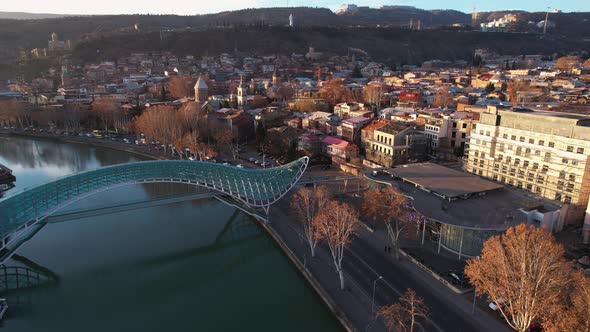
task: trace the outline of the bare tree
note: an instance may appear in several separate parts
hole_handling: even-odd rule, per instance
[[[169,84],[169,92],[171,96],[175,99],[180,99],[192,95],[192,88],[194,85],[194,81],[190,76],[186,75],[187,76],[174,76],[170,77]]]
[[[297,191],[294,196],[291,205],[298,218],[296,220],[301,223],[304,230],[304,234],[310,248],[312,257],[315,257],[315,249],[319,240],[317,231],[315,228],[316,225],[313,221],[323,210],[329,201],[331,195],[327,187],[323,186],[312,188],[302,188]]]
[[[344,275],[342,267],[342,261],[344,256],[345,248],[352,240],[352,236],[358,231],[358,213],[346,203],[341,203],[331,200],[326,205],[319,215],[312,221],[316,230],[316,237],[326,242],[332,255],[334,265],[338,273],[340,280],[340,288],[344,291]]]
[[[486,294],[491,300],[496,301],[501,314],[509,325],[514,329],[521,332],[525,332],[535,320],[546,317],[553,311],[556,304],[563,302],[568,289],[568,284],[570,277],[570,268],[563,258],[564,250],[562,245],[556,242],[551,233],[544,229],[522,224],[507,230],[505,234],[492,237],[485,242],[480,258],[469,260],[464,271],[476,289],[478,295]]]
[[[320,92],[321,97],[332,107],[337,104],[343,102],[347,102],[352,101],[352,94],[350,90],[346,87],[344,85],[343,81],[339,79],[332,79],[324,83]]]
[[[158,140],[166,144],[175,144],[178,139],[182,137],[182,129],[176,118],[174,108],[163,106],[153,106],[144,111],[142,115],[137,119],[136,124],[137,130],[149,138]]]
[[[413,289],[407,289],[403,296],[399,298],[399,302],[392,305],[382,307],[376,314],[384,319],[387,328],[390,332],[396,327],[396,331],[405,332],[413,332],[417,321],[419,318],[427,319],[429,311],[422,298],[418,297]]]
[[[439,107],[444,108],[448,107],[453,104],[453,97],[446,86],[445,86],[438,88],[435,93],[434,99],[432,105],[434,107]]]
[[[369,104],[378,106],[379,107],[381,106],[381,102],[383,95],[383,85],[379,82],[375,82],[368,85],[363,89],[362,93],[364,102]]]
[[[576,271],[570,280],[569,295],[566,301],[562,301],[553,305],[550,314],[550,318],[543,318],[543,329],[547,332],[590,332],[590,279],[584,275],[583,271]]]
[[[385,227],[395,253],[397,259],[399,259],[400,236],[413,225],[415,225],[416,219],[414,214],[409,208],[409,199],[404,195],[395,187],[390,186],[382,189],[373,189],[366,191],[363,197],[362,208],[366,216],[376,221],[380,224]]]

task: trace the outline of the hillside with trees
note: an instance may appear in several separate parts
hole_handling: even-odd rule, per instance
[[[74,50],[74,58],[84,62],[93,62],[115,58],[132,52],[169,51],[179,55],[191,54],[196,55],[227,53],[233,53],[234,49],[251,54],[304,54],[309,46],[314,46],[316,50],[329,54],[346,54],[349,46],[367,51],[373,59],[393,65],[416,64],[432,59],[470,61],[476,48],[492,48],[503,54],[564,54],[586,48],[584,42],[577,39],[554,38],[549,36],[544,39],[537,34],[487,33],[439,29],[435,30],[415,31],[399,28],[343,28],[312,27],[291,29],[284,27],[244,27],[219,28],[196,31],[186,31],[171,33],[162,38],[159,32],[119,34],[99,38],[79,43]]]

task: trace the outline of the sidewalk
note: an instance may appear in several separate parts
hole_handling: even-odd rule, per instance
[[[357,285],[349,275],[345,272],[345,280],[346,290],[342,291],[339,287],[340,283],[337,273],[332,262],[332,258],[328,250],[319,246],[316,250],[316,257],[312,259],[309,247],[300,234],[302,230],[295,225],[292,217],[285,214],[284,207],[286,203],[283,199],[270,211],[270,228],[276,232],[295,255],[299,262],[313,277],[318,284],[327,294],[327,298],[320,294],[324,299],[335,304],[332,309],[337,317],[341,317],[348,331],[357,331],[386,332],[385,327],[381,321],[372,319],[371,308],[372,303],[370,295]]]

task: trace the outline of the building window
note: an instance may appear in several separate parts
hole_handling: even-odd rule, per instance
[[[561,179],[565,179],[566,172],[564,171],[560,171],[559,178]]]
[[[453,128],[457,128],[457,123],[455,122],[453,122]]]
[[[541,172],[543,173],[547,173],[549,169],[548,165],[543,165]]]
[[[543,146],[544,146],[544,140],[539,140],[538,143],[538,145]]]
[[[466,138],[466,133],[462,133],[461,135],[461,139],[462,137],[463,139]]]
[[[520,164],[520,159],[518,158],[516,158],[514,162],[514,165],[517,166]]]
[[[534,144],[534,139],[532,138],[529,139],[529,144]]]
[[[539,166],[538,163],[534,163],[532,168],[535,172],[537,170]]]
[[[516,140],[516,135],[511,135],[511,140],[515,140],[514,141]]]
[[[503,134],[502,138],[503,136],[503,139],[508,139],[508,135],[507,134]]]
[[[573,183],[569,183],[567,186],[567,187],[566,191],[571,193],[572,192],[574,191],[574,185]]]
[[[577,148],[577,153],[579,154],[583,154],[584,152],[584,148],[580,147]]]
[[[490,131],[486,131],[485,135],[487,136],[491,136],[490,133]]]
[[[467,128],[467,124],[465,123],[463,123],[462,126],[462,128],[465,128],[463,129]]]
[[[556,201],[561,201],[561,194],[560,192],[556,192],[554,198]]]
[[[452,138],[455,138],[456,136],[456,132],[452,132]]]
[[[564,198],[564,203],[569,204],[571,204],[572,199],[571,196],[567,196],[567,194]]]
[[[546,152],[544,157],[544,161],[546,162],[550,162],[551,160],[551,153],[547,152]]]
[[[531,151],[531,149],[530,148],[526,148],[525,151],[525,153],[528,157],[530,155]]]
[[[519,138],[520,142],[525,142],[525,137],[521,136]]]
[[[566,151],[569,152],[573,152],[574,148],[573,146],[567,146]]]
[[[479,133],[480,135],[484,135],[484,131],[482,130],[480,130]]]
[[[562,163],[564,164],[568,164],[568,159],[566,158],[562,158]]]
[[[572,160],[571,163],[572,165],[577,166],[578,165],[578,161],[576,160]]]
[[[517,187],[520,188],[524,187],[523,186],[523,182],[519,181],[517,183]]]
[[[536,186],[535,191],[536,193],[541,194],[542,192],[542,188],[540,186]]]
[[[535,152],[535,156],[540,156],[541,155],[541,151],[540,150],[536,150]]]
[[[555,143],[553,142],[549,142],[548,145],[548,147],[553,148],[555,147]]]
[[[570,174],[569,177],[569,181],[575,182],[576,178],[575,174]]]
[[[529,166],[529,161],[527,160],[523,162],[523,167],[525,167],[525,168]]]

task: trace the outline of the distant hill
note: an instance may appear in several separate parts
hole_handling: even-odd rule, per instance
[[[38,13],[15,12],[0,12],[0,19],[11,19],[22,20],[41,19],[58,18],[67,16],[71,16],[70,15],[60,14]]]
[[[392,25],[409,25],[411,20],[413,26],[427,27],[445,25],[451,25],[456,23],[463,24],[467,24],[471,22],[471,15],[459,11],[451,10],[425,10],[407,6],[388,6],[382,9],[371,8],[365,7],[361,7],[356,10],[339,13],[339,16],[344,23],[353,24],[369,24]]]

